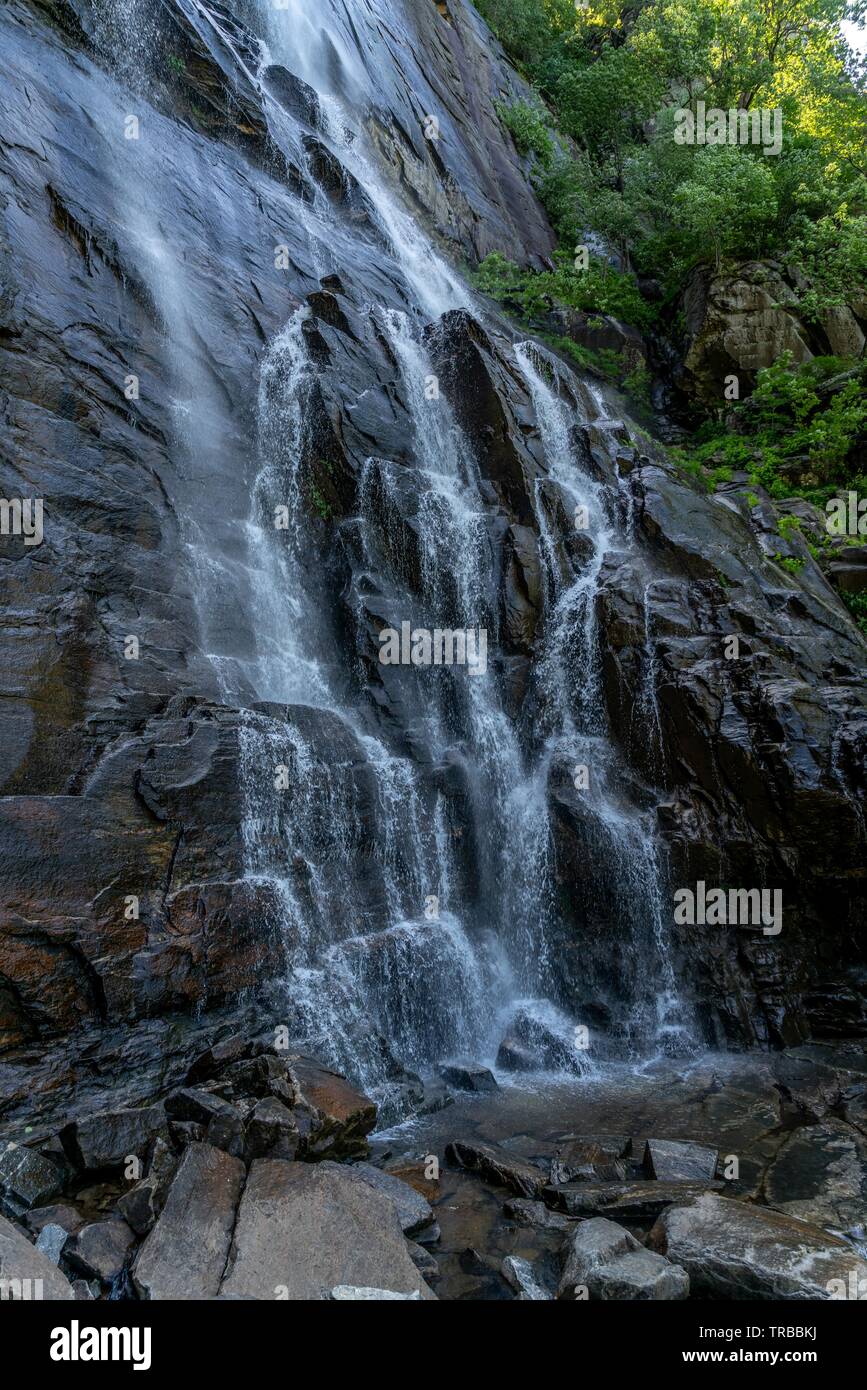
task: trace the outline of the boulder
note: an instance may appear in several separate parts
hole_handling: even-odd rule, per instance
[[[543,1171],[502,1147],[473,1141],[455,1140],[446,1147],[446,1159],[496,1184],[507,1187],[521,1197],[539,1198],[546,1186],[547,1179]]]
[[[411,1257],[419,1272],[428,1284],[440,1278],[440,1269],[436,1259],[424,1246],[413,1240],[407,1240],[407,1247]]]
[[[434,1222],[434,1213],[428,1201],[413,1187],[405,1181],[368,1163],[361,1163],[341,1167],[340,1172],[351,1179],[359,1181],[380,1192],[390,1200],[396,1209],[402,1230],[407,1237],[415,1236]],[[330,1168],[336,1165],[326,1164]]]
[[[516,1224],[522,1226],[531,1226],[565,1232],[573,1228],[576,1223],[567,1217],[552,1211],[542,1201],[517,1198],[504,1203],[503,1214]]]
[[[602,1181],[621,1182],[625,1179],[627,1168],[625,1156],[630,1144],[628,1136],[589,1136],[569,1140],[560,1146],[551,1162],[551,1184],[563,1184],[575,1181]]]
[[[264,1159],[252,1164],[237,1218],[227,1272],[220,1291],[224,1294],[244,1294],[263,1299],[318,1300],[329,1297],[329,1291],[340,1285],[392,1291],[403,1296],[434,1297],[417,1270],[408,1251],[396,1208],[391,1198],[336,1164],[311,1164]]]
[[[515,1256],[508,1256],[502,1262],[501,1269],[504,1277],[517,1294],[517,1301],[551,1301],[552,1295],[537,1277],[532,1264],[525,1259]]]
[[[196,1085],[217,1078],[226,1068],[250,1055],[252,1044],[244,1035],[235,1033],[214,1043],[198,1055],[190,1066],[186,1076],[187,1085]]]
[[[462,1064],[448,1064],[440,1069],[440,1074],[444,1082],[449,1086],[457,1090],[474,1092],[489,1093],[495,1092],[498,1088],[497,1082],[490,1070],[479,1065],[470,1063]]]
[[[142,1107],[104,1111],[72,1123],[63,1129],[60,1136],[64,1149],[73,1165],[85,1171],[96,1171],[123,1166],[128,1156],[135,1156],[145,1163],[156,1138],[168,1138],[168,1121],[162,1104]]]
[[[192,1144],[184,1153],[170,1188],[162,1214],[140,1249],[132,1271],[133,1283],[142,1299],[200,1299],[216,1297],[219,1290],[229,1251],[237,1206],[244,1178],[244,1166],[239,1160],[208,1144]]]
[[[827,1115],[820,1124],[805,1125],[795,1130],[781,1147],[765,1175],[763,1198],[771,1206],[785,1213],[824,1228],[853,1233],[867,1224],[867,1139],[854,1125]]]
[[[368,1150],[367,1136],[376,1124],[377,1110],[375,1103],[356,1089],[343,1077],[312,1058],[304,1055],[295,1055],[290,1058],[292,1072],[297,1081],[303,1100],[317,1112],[317,1119],[309,1136],[300,1146],[304,1157],[341,1159],[366,1157]]]
[[[245,1137],[245,1151],[249,1161],[271,1154],[274,1158],[295,1159],[299,1141],[298,1128],[292,1113],[277,1097],[271,1096],[259,1100],[247,1122]],[[279,1144],[281,1152],[273,1152]]]
[[[73,1206],[63,1203],[59,1203],[33,1209],[23,1215],[23,1221],[29,1230],[38,1234],[48,1225],[57,1225],[63,1228],[67,1235],[74,1233],[85,1224],[85,1219]]]
[[[645,1146],[643,1162],[644,1168],[649,1177],[662,1181],[712,1181],[715,1177],[718,1154],[717,1150],[692,1142],[648,1139]]]
[[[61,1191],[63,1172],[55,1164],[38,1152],[25,1146],[10,1142],[0,1150],[0,1194],[18,1213],[47,1201]]]
[[[683,1267],[689,1275],[693,1292],[725,1299],[774,1299],[821,1300],[839,1297],[839,1288],[867,1286],[867,1265],[849,1244],[817,1227],[787,1215],[708,1192],[691,1203],[670,1208],[658,1219],[649,1236],[647,1245]]]
[[[579,1073],[584,1069],[580,1056],[563,1036],[536,1014],[526,1009],[518,1009],[512,1019],[507,1035],[500,1045],[497,1058],[497,1065],[509,1070],[546,1070]]]
[[[4,1299],[57,1300],[70,1300],[74,1297],[71,1285],[49,1256],[31,1244],[23,1233],[11,1222],[0,1216],[0,1287]]]
[[[205,1090],[188,1087],[173,1091],[164,1101],[165,1114],[173,1121],[189,1121],[208,1126],[214,1118],[230,1115],[241,1119],[238,1110],[223,1098]]]
[[[60,1225],[48,1223],[41,1230],[35,1243],[37,1249],[41,1250],[53,1263],[58,1265],[65,1246],[70,1237],[68,1232]]]
[[[640,1248],[622,1255],[594,1270],[587,1281],[590,1298],[615,1301],[652,1300],[682,1300],[689,1297],[690,1280],[683,1268],[670,1262],[655,1252]]]
[[[640,1249],[639,1242],[622,1226],[603,1218],[592,1218],[575,1225],[561,1248],[562,1271],[557,1293],[558,1300],[574,1300],[580,1290],[588,1288],[591,1275],[600,1267],[611,1261]]]
[[[87,1279],[98,1279],[105,1283],[110,1283],[119,1275],[125,1264],[131,1247],[136,1239],[134,1231],[121,1219],[94,1222],[84,1225],[70,1240],[65,1252],[70,1268]]]

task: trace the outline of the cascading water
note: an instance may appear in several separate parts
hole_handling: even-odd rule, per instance
[[[500,1038],[517,1020],[525,1042],[541,1043],[549,1065],[586,1071],[588,1055],[574,1044],[574,1017],[554,957],[557,917],[549,794],[553,771],[582,762],[594,770],[586,801],[589,850],[611,861],[612,908],[629,949],[621,989],[635,1003],[628,1038],[671,1045],[684,1033],[663,931],[657,847],[643,817],[629,803],[604,720],[599,671],[596,597],[606,556],[620,546],[606,489],[577,466],[566,405],[544,376],[564,371],[528,343],[516,347],[517,362],[535,406],[548,469],[534,497],[546,585],[545,643],[537,676],[541,714],[535,736],[524,739],[507,711],[497,672],[403,667],[399,679],[420,761],[381,732],[323,604],[309,533],[306,472],[313,447],[309,422],[320,370],[307,349],[308,309],[294,310],[261,359],[257,401],[257,464],[240,533],[219,546],[198,530],[192,504],[186,524],[194,586],[199,590],[202,639],[223,699],[246,710],[240,741],[246,875],[258,893],[280,951],[281,1006],[294,1037],[386,1100],[407,1066],[423,1070],[450,1054],[493,1059]],[[476,459],[445,397],[436,390],[429,346],[443,312],[473,305],[471,294],[401,203],[381,168],[364,120],[376,86],[354,37],[356,20],[376,46],[370,18],[338,6],[342,20],[327,30],[301,0],[288,9],[248,4],[250,25],[259,32],[259,67],[243,70],[267,92],[277,66],[303,80],[316,95],[315,136],[361,193],[369,228],[357,232],[316,182],[308,130],[266,97],[271,139],[300,173],[302,186],[292,201],[315,278],[336,272],[358,234],[376,239],[394,302],[368,304],[390,353],[411,423],[410,463],[371,456],[358,477],[355,529],[360,568],[386,578],[404,620],[430,628],[484,629],[497,646],[498,574]],[[142,228],[142,243],[157,247],[146,268],[182,372],[198,360],[181,259],[160,235],[156,211]],[[194,383],[183,438],[191,460],[219,446],[207,406],[214,386],[204,372]],[[459,768],[472,849],[471,892],[444,784]],[[584,515],[581,563],[565,562],[553,508]],[[249,616],[245,649],[223,638],[225,610],[232,603]],[[418,583],[410,583],[402,548],[410,515],[419,551]],[[160,170],[151,169],[154,208],[159,208]],[[139,26],[136,51],[147,45],[146,25]],[[103,0],[117,21],[123,5]]]
[[[690,1047],[690,1030],[678,995],[665,928],[659,848],[645,817],[628,804],[617,784],[623,778],[608,733],[601,687],[596,629],[597,595],[607,555],[628,545],[628,537],[618,538],[610,517],[616,514],[615,497],[606,498],[606,489],[582,468],[572,441],[573,422],[563,396],[568,390],[562,365],[531,341],[516,344],[514,354],[533,398],[550,478],[564,494],[586,546],[580,573],[570,581],[562,582],[555,539],[549,527],[539,488],[536,495],[537,515],[554,603],[538,675],[552,726],[539,760],[546,769],[557,761],[587,770],[587,787],[582,791],[587,813],[606,846],[620,893],[614,929],[630,937],[630,955],[641,964],[643,983],[632,983],[633,1014],[631,1029],[636,1042],[652,1037],[665,1049],[678,1051]],[[654,664],[650,664],[645,696],[658,721]]]

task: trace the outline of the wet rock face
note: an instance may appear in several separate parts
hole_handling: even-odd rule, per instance
[[[731,1298],[827,1299],[853,1297],[849,1289],[862,1287],[867,1268],[850,1245],[805,1222],[708,1193],[689,1205],[673,1207],[663,1214],[650,1233],[649,1245],[686,1269],[696,1290]]]
[[[423,523],[413,505],[413,421],[396,360],[370,307],[405,309],[408,291],[387,255],[360,189],[329,161],[313,89],[275,63],[257,84],[237,60],[256,51],[244,15],[228,16],[234,55],[206,6],[162,5],[164,73],[145,96],[109,76],[89,4],[8,4],[0,17],[7,60],[20,77],[0,113],[0,169],[5,197],[0,245],[0,337],[7,430],[0,465],[2,493],[46,498],[45,542],[28,550],[16,537],[0,537],[0,566],[13,617],[0,631],[2,734],[0,741],[0,1050],[75,1031],[228,1006],[283,972],[282,908],[263,881],[245,880],[243,742],[251,717],[298,730],[346,772],[358,812],[363,924],[343,922],[339,868],[324,876],[323,905],[340,932],[374,931],[383,909],[375,874],[374,790],[346,731],[324,716],[258,700],[255,594],[229,591],[256,476],[256,393],[264,352],[294,310],[305,305],[304,339],[314,371],[305,444],[303,508],[323,625],[334,631],[346,687],[359,677],[366,717],[420,766],[422,817],[443,797],[468,904],[478,891],[468,758],[433,768],[395,673],[377,663],[377,633],[423,585]],[[867,1028],[856,998],[863,828],[855,806],[863,788],[863,644],[815,566],[787,576],[766,556],[736,504],[701,496],[597,422],[600,409],[576,383],[581,456],[632,522],[640,564],[607,560],[596,607],[605,714],[629,763],[622,795],[658,814],[672,885],[706,882],[781,887],[787,907],[782,942],[756,933],[686,927],[676,940],[677,962],[709,1041],[762,1045]],[[394,62],[383,66],[367,30],[358,37],[361,64],[380,64],[382,103],[371,119],[379,154],[438,241],[472,262],[494,248],[523,263],[547,255],[552,236],[492,101],[524,90],[472,9],[411,0],[406,35],[380,34]],[[504,324],[460,308],[429,324],[424,340],[435,374],[478,463],[493,591],[483,596],[499,627],[492,663],[528,750],[547,714],[536,673],[551,624],[535,498],[544,497],[560,573],[574,578],[590,560],[546,474],[537,421]],[[601,1029],[620,1023],[616,1007],[637,968],[611,926],[620,911],[569,768],[553,766],[548,787],[559,925],[552,944],[563,1001]],[[391,465],[395,485],[375,500],[385,563],[373,574],[358,538],[359,499],[375,459]],[[339,271],[318,275],[294,193],[316,218],[311,177],[340,216],[326,224]],[[739,362],[771,312],[755,285],[731,302],[743,325],[707,352]],[[149,234],[152,174],[159,167],[182,285],[164,271]],[[305,136],[291,158],[276,156],[272,123],[290,115]],[[258,1116],[257,1145],[282,1131],[273,1108]],[[147,138],[126,141],[122,123],[132,101]],[[795,330],[773,309],[777,348]],[[221,671],[247,700],[224,703]],[[729,661],[721,643],[734,633],[741,655]]]

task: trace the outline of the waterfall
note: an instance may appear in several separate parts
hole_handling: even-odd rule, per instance
[[[325,598],[310,527],[311,420],[324,367],[308,351],[311,310],[293,307],[263,352],[254,396],[256,427],[243,505],[216,539],[198,525],[192,485],[183,520],[203,645],[222,700],[242,711],[239,744],[245,870],[275,944],[275,995],[293,1038],[367,1087],[389,1115],[399,1114],[407,1067],[426,1072],[443,1059],[464,1055],[494,1062],[499,1042],[511,1029],[543,1048],[548,1064],[583,1073],[591,1064],[574,1031],[581,1022],[563,978],[550,796],[553,782],[577,763],[593,768],[583,805],[587,853],[603,861],[606,905],[618,943],[611,974],[632,1011],[620,1031],[633,1048],[680,1046],[686,1033],[663,926],[662,868],[648,813],[632,805],[604,717],[597,604],[606,558],[629,543],[617,530],[611,492],[579,465],[566,395],[584,390],[538,347],[518,343],[514,355],[535,409],[547,465],[533,498],[544,571],[544,641],[536,673],[539,726],[526,737],[508,711],[496,662],[482,675],[457,667],[394,668],[408,727],[398,735],[380,719],[348,644]],[[443,312],[474,307],[472,294],[403,204],[369,134],[367,115],[376,102],[374,11],[335,2],[328,27],[306,0],[290,0],[286,9],[250,0],[245,9],[257,37],[258,67],[237,60],[263,93],[271,140],[301,172],[302,188],[285,196],[307,241],[309,263],[300,279],[312,288],[352,256],[358,236],[378,249],[365,312],[378,326],[410,424],[404,459],[369,456],[358,473],[357,514],[343,528],[359,576],[378,577],[399,620],[427,629],[483,629],[497,650],[500,575],[477,458],[435,380],[430,351]],[[161,169],[148,167],[149,201],[137,203],[146,275],[166,326],[167,355],[186,389],[179,396],[178,446],[194,481],[207,476],[207,453],[220,447],[214,383],[202,367],[183,259],[160,232]],[[302,80],[317,95],[316,136],[358,191],[366,216],[363,228],[351,222],[318,186],[306,131],[269,96],[269,75],[278,65]],[[115,45],[125,16],[136,17],[135,53],[147,50],[146,0],[102,0]],[[580,564],[565,555],[554,506],[575,518]],[[405,549],[410,531],[419,550],[418,574],[411,577]],[[357,582],[354,595],[359,645],[366,641]],[[191,176],[207,197],[205,154]],[[239,643],[237,613],[247,618]]]
[[[547,563],[549,588],[554,600],[538,674],[553,727],[541,759],[548,767],[555,761],[588,769],[588,785],[583,794],[586,813],[607,848],[618,905],[613,930],[627,934],[633,964],[641,962],[641,971],[623,982],[624,994],[634,999],[630,1030],[637,1044],[653,1040],[668,1052],[691,1048],[691,1033],[685,1009],[678,996],[667,931],[659,846],[646,817],[623,797],[622,772],[608,732],[600,677],[597,632],[597,597],[606,556],[629,545],[629,534],[619,538],[610,517],[616,515],[615,497],[606,498],[606,488],[582,467],[572,440],[573,422],[565,398],[569,391],[565,367],[533,342],[516,343],[514,353],[533,400],[550,480],[561,489],[588,545],[579,574],[570,581],[562,582],[555,539],[548,524],[540,488],[536,490],[537,521]],[[660,728],[655,686],[655,657],[650,636],[647,586],[645,590],[645,621],[650,651],[644,695]]]

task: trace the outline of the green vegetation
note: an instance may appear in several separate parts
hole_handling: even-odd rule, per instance
[[[669,295],[679,289],[688,270],[699,262],[780,254],[806,274],[803,309],[815,315],[867,280],[867,111],[864,68],[842,39],[840,20],[864,14],[865,0],[593,0],[583,9],[566,0],[478,0],[482,12],[536,92],[536,101],[499,109],[521,152],[536,154],[539,192],[568,250],[592,228],[619,252],[626,269],[659,278]],[[699,99],[709,109],[781,110],[784,141],[780,155],[768,156],[756,145],[684,145],[674,141],[677,108],[696,110]]]
[[[497,107],[520,152],[533,160],[533,179],[561,243],[553,271],[524,271],[495,254],[479,268],[477,285],[543,334],[552,309],[607,314],[637,328],[678,339],[682,329],[674,304],[697,265],[721,268],[768,257],[781,263],[793,288],[793,306],[808,324],[817,322],[831,308],[867,299],[867,65],[845,44],[840,21],[865,17],[867,0],[590,0],[585,9],[568,0],[477,0],[478,6],[533,89],[533,99]],[[707,417],[679,461],[709,485],[742,469],[777,498],[797,494],[822,504],[838,486],[865,487],[848,462],[867,427],[864,372],[856,364],[824,359],[799,368],[785,359],[761,373],[753,396],[736,407],[732,423]],[[676,141],[680,110],[697,113],[699,100],[706,109],[782,112],[780,153],[766,155],[760,143],[690,144]],[[547,340],[578,362],[618,381],[640,405],[647,401],[647,375],[625,358],[613,361],[565,336]],[[579,249],[589,244],[609,252],[582,259]]]
[[[800,495],[822,508],[829,498],[848,488],[867,494],[867,475],[854,473],[849,460],[856,441],[867,432],[867,360],[856,363],[834,358],[817,358],[796,368],[785,354],[777,363],[759,372],[756,389],[748,399],[733,407],[728,422],[708,421],[698,430],[691,449],[677,451],[678,462],[696,472],[721,467],[747,472],[753,485],[762,485],[774,499]],[[796,518],[783,518],[780,530],[797,527]],[[758,505],[758,496],[748,494],[749,505]]]
[[[641,296],[633,279],[614,270],[604,263],[591,264],[586,271],[575,271],[571,255],[558,251],[555,255],[556,270],[552,272],[523,271],[498,253],[492,253],[482,262],[475,278],[477,287],[530,321],[542,315],[553,305],[614,316],[639,328],[649,327],[653,319],[652,307]]]

